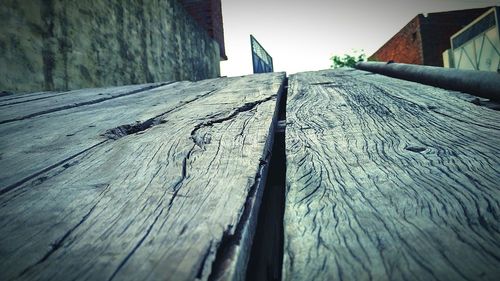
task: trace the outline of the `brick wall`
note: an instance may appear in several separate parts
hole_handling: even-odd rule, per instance
[[[370,60],[383,61],[392,61],[400,63],[417,64],[423,64],[422,44],[422,40],[420,32],[420,22],[418,16],[413,19],[378,50],[369,58]]]

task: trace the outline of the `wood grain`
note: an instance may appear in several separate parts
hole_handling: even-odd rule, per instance
[[[0,158],[3,167],[9,167],[9,169],[0,169],[0,194],[17,187],[36,176],[53,168],[108,140],[108,138],[102,136],[109,129],[133,123],[144,124],[148,120],[169,112],[185,103],[196,99],[213,91],[219,87],[223,87],[226,82],[221,81],[216,85],[213,79],[195,84],[184,82],[158,87],[154,85],[127,86],[100,90],[90,89],[88,94],[83,91],[77,91],[76,95],[81,97],[81,101],[78,106],[67,102],[76,98],[65,98],[63,102],[46,104],[38,100],[32,101],[35,105],[28,103],[17,104],[5,109],[3,115],[16,114],[23,116],[17,120],[13,120],[0,125]],[[102,101],[100,93],[104,93],[106,100]],[[192,89],[186,92],[185,87]],[[21,115],[28,112],[30,115]]]
[[[86,89],[55,93],[44,93],[38,94],[33,97],[28,94],[22,95],[17,99],[0,102],[0,124],[26,119],[41,115],[82,106],[95,104],[130,95],[139,94],[143,94],[149,90],[164,85],[169,84],[169,82],[159,83],[103,88]]]
[[[268,74],[190,82],[180,82],[155,88],[142,94],[130,95],[10,122],[0,126],[2,133],[1,186],[8,186],[22,178],[28,179],[7,190],[0,197],[0,280],[194,280],[237,279],[244,271],[262,189],[261,179],[267,175],[266,165],[276,120],[276,99],[285,77],[283,73]]]
[[[360,71],[346,69],[302,73],[291,76],[287,105],[287,193],[285,213],[285,240],[283,276],[285,280],[499,280],[500,269],[500,113],[468,102],[448,91]]]

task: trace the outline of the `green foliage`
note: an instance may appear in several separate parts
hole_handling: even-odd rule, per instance
[[[353,50],[352,54],[345,54],[341,57],[342,56],[334,55],[334,56],[330,58],[332,62],[331,68],[350,67],[354,67],[357,62],[364,61],[366,60],[366,55],[363,50],[357,51],[358,50]]]

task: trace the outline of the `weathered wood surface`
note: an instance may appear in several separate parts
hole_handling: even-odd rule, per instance
[[[144,94],[147,90],[169,83],[158,83],[117,87],[104,88],[84,89],[65,92],[46,92],[29,94],[25,94],[10,96],[0,99],[0,124],[7,123],[53,112],[86,105],[94,104],[129,95],[138,94]]]
[[[261,178],[265,176],[272,134],[276,121],[276,100],[285,77],[282,73],[189,82],[178,82],[123,96],[10,121],[0,125],[1,165],[0,226],[0,280],[179,280],[237,278],[243,269],[262,190]],[[28,104],[44,100],[35,100],[17,104],[19,110],[36,107]],[[123,87],[107,91],[125,93],[132,89]],[[1,114],[13,116],[16,106]]]
[[[191,85],[186,82],[182,82],[157,88],[149,86],[126,86],[108,90],[107,96],[120,93],[121,97],[98,102],[91,98],[92,103],[60,110],[62,104],[48,105],[45,109],[39,100],[33,102],[39,106],[37,113],[30,117],[8,122],[0,125],[0,157],[3,166],[11,168],[0,170],[0,194],[18,186],[39,173],[51,168],[55,165],[74,157],[108,139],[101,136],[108,130],[123,125],[137,123],[144,123],[174,109],[178,106],[204,95],[224,85],[225,81],[220,81],[215,85],[211,80]],[[21,113],[37,107],[23,103],[14,108],[4,108],[4,115]],[[106,90],[95,91],[91,90],[86,96],[95,97]],[[183,87],[190,87],[190,91],[185,91]],[[138,92],[137,89],[152,89]]]
[[[285,211],[284,280],[500,280],[500,113],[463,100],[448,91],[356,70],[337,70],[295,74],[290,79],[287,106],[287,194]]]

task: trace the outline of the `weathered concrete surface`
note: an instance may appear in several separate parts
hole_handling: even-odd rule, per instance
[[[0,86],[0,90],[17,92],[47,90],[63,90],[80,88],[132,84],[172,80],[197,80],[219,76],[219,46],[187,13],[177,0],[158,0],[154,1],[136,0],[92,0],[84,1],[68,0],[4,0],[0,6]]]

